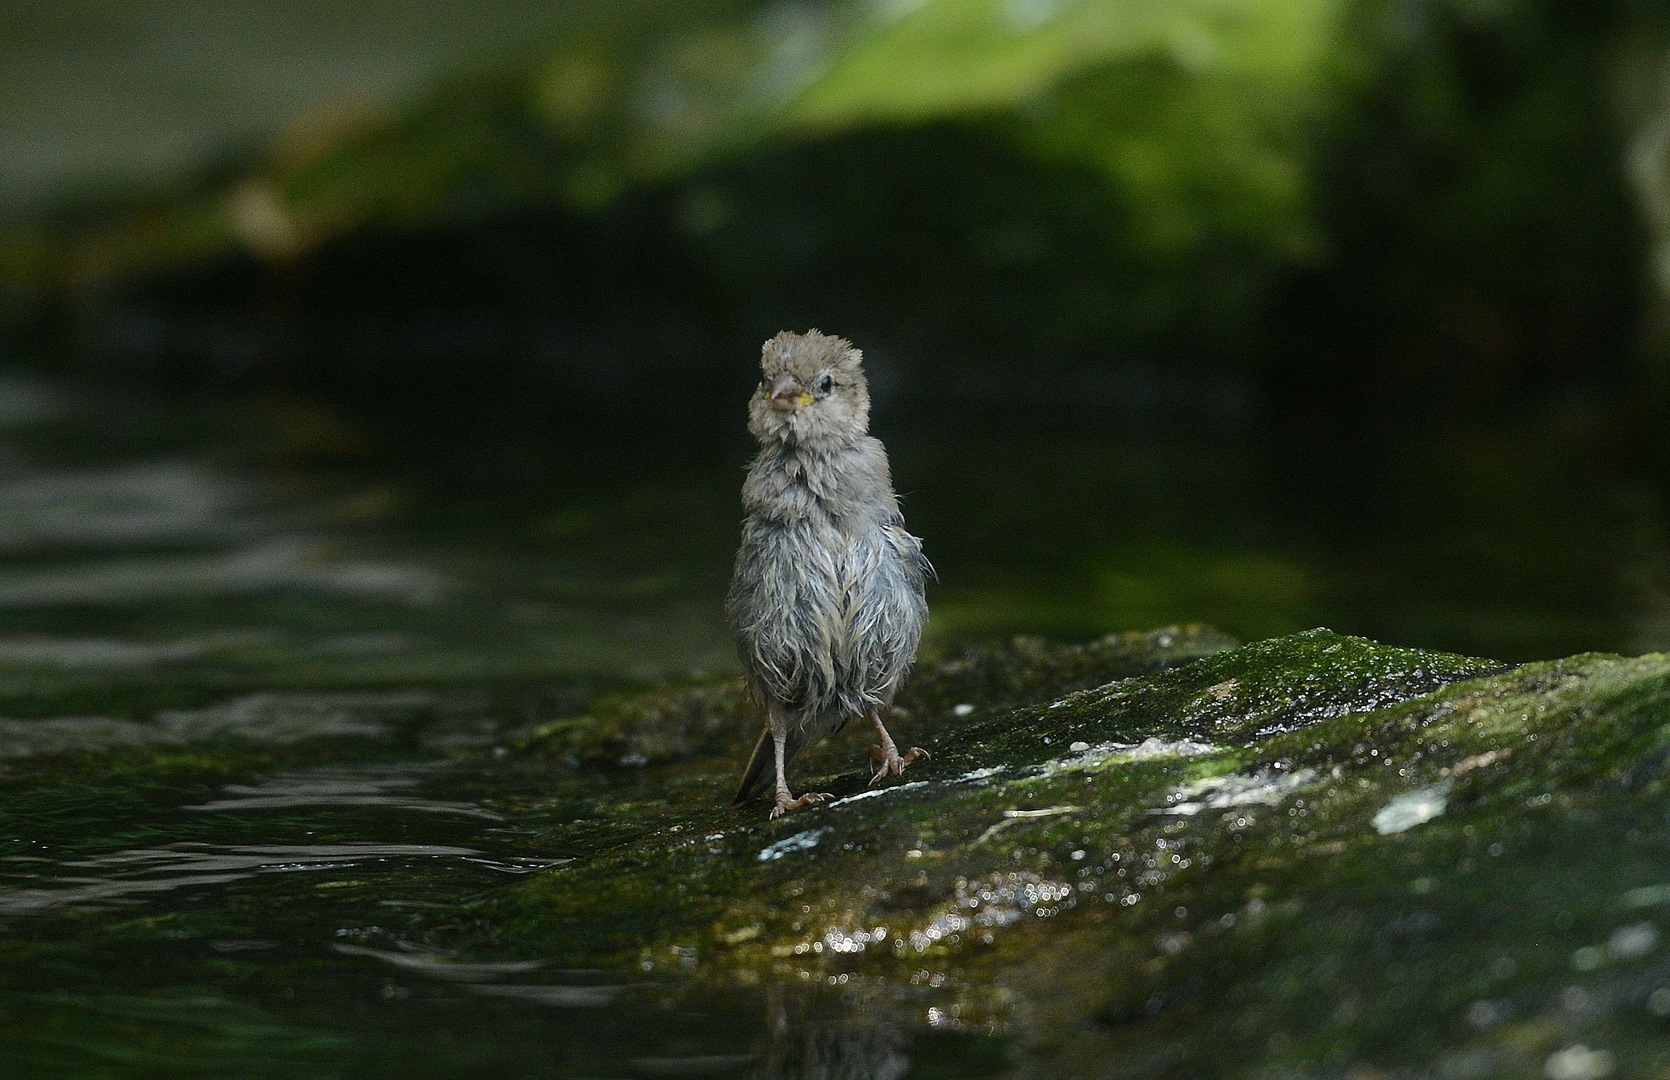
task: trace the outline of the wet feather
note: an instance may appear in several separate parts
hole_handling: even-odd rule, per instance
[[[726,608],[750,690],[768,714],[768,724],[736,798],[740,802],[768,788],[776,779],[771,732],[784,732],[785,763],[801,746],[840,729],[852,717],[875,714],[889,705],[912,664],[927,615],[923,584],[931,571],[919,541],[904,528],[883,444],[868,434],[869,399],[859,351],[847,341],[813,331],[804,335],[784,333],[766,343],[762,356],[763,381],[750,403],[750,430],[761,446],[742,489],[745,518]]]

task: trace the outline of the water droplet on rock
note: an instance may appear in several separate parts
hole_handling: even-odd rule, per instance
[[[1445,812],[1448,784],[1442,784],[1403,793],[1395,797],[1376,813],[1372,823],[1378,834],[1385,835],[1402,832],[1440,816]]]

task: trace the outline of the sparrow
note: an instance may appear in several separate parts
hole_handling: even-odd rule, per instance
[[[725,608],[751,696],[765,711],[766,723],[733,801],[738,806],[776,782],[771,818],[830,797],[822,791],[793,796],[784,769],[801,747],[842,729],[853,717],[866,717],[875,732],[873,784],[929,755],[917,746],[902,755],[881,719],[913,663],[928,612],[923,588],[932,571],[918,539],[905,530],[883,443],[868,434],[870,399],[860,351],[846,340],[812,330],[804,334],[783,331],[762,346],[762,380],[749,402],[748,428],[760,447],[742,487],[745,520]]]

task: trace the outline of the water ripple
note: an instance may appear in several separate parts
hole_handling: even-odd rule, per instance
[[[253,785],[233,784],[222,789],[222,797],[206,803],[185,806],[181,809],[203,812],[218,812],[329,806],[378,806],[432,813],[454,814],[496,821],[505,820],[501,815],[470,802],[429,799],[405,793],[418,785],[419,779],[406,770],[373,771],[343,769],[274,776]]]
[[[183,843],[151,848],[130,849],[56,864],[66,872],[48,877],[42,886],[0,889],[0,914],[34,914],[65,907],[100,907],[131,903],[143,895],[170,892],[182,888],[230,882],[270,873],[318,872],[393,860],[452,858],[505,873],[527,873],[570,861],[562,858],[496,858],[474,848],[446,845],[358,843],[289,845],[215,845],[199,843]],[[0,860],[16,866],[43,862],[38,857],[12,856]]]

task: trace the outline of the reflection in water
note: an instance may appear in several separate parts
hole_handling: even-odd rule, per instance
[[[832,1008],[832,1002],[806,993],[796,993],[780,985],[767,991],[767,1033],[760,1046],[758,1066],[750,1074],[760,1080],[897,1080],[911,1069],[906,1050],[909,1041],[895,1010],[886,1010],[856,994]]]
[[[70,717],[35,720],[0,720],[0,759],[72,752],[100,752],[126,747],[175,746],[228,738],[273,745],[287,745],[310,739],[341,737],[384,738],[394,733],[397,723],[417,711],[435,706],[436,696],[424,692],[324,694],[256,693],[203,709],[162,711],[146,722],[93,717]],[[448,735],[454,743],[472,741],[456,730]],[[387,779],[376,782],[396,786],[409,781]]]
[[[343,769],[269,778],[255,785],[230,785],[223,789],[223,797],[207,803],[185,806],[187,810],[216,812],[336,806],[387,807],[433,813],[454,814],[500,821],[502,816],[472,803],[428,799],[405,793],[419,785],[419,779],[405,770],[374,771],[361,769]]]
[[[281,421],[254,405],[237,405],[224,425],[208,420],[209,411],[112,401],[101,393],[60,391],[14,379],[0,383],[0,666],[142,676],[165,666],[174,680],[235,669],[243,684],[411,684],[509,674],[572,675],[583,671],[655,676],[729,663],[729,645],[707,598],[693,598],[685,565],[668,565],[665,551],[609,550],[558,529],[564,550],[526,554],[495,512],[464,528],[420,530],[401,518],[413,477],[351,475],[313,460],[299,466],[272,447],[285,444]],[[100,726],[101,739],[113,745],[147,744],[195,735]],[[54,408],[5,408],[13,400],[55,402]],[[8,732],[13,757],[28,734]],[[75,447],[75,463],[63,463],[65,445]]]
[[[394,951],[347,944],[333,944],[333,951],[343,955],[372,958],[406,972],[446,982],[462,983],[469,992],[486,997],[512,998],[541,1005],[565,1008],[598,1008],[613,1004],[628,987],[619,985],[578,983],[510,983],[498,981],[507,977],[533,974],[548,966],[542,960],[486,962],[461,961],[449,956],[418,950]]]
[[[547,1006],[565,1008],[592,1008],[608,1006],[618,998],[622,988],[610,986],[505,984],[477,984],[466,987],[471,993],[488,997],[513,998]]]
[[[337,944],[332,946],[336,952],[346,955],[372,957],[399,968],[429,977],[458,982],[486,982],[508,975],[523,974],[537,970],[544,966],[544,961],[472,962],[456,961],[441,955],[419,952],[396,952],[346,944]]]
[[[69,907],[100,907],[146,895],[235,881],[261,874],[328,871],[393,860],[458,858],[499,872],[518,874],[561,864],[565,859],[497,859],[473,848],[423,844],[346,843],[342,844],[216,846],[211,844],[183,843],[156,848],[126,850],[58,864],[59,873],[44,876],[48,886],[28,888],[0,888],[0,913],[22,915]],[[34,857],[9,856],[0,861],[27,866],[44,861]]]
[[[158,713],[155,723],[183,739],[229,735],[257,741],[287,742],[295,739],[350,735],[379,736],[390,734],[392,723],[418,710],[434,707],[437,695],[423,691],[316,694],[292,693],[255,693],[201,710],[174,710]]]
[[[249,486],[190,461],[170,460],[90,469],[28,469],[0,482],[0,552],[32,548],[117,547],[145,544],[231,542],[247,539],[263,530],[263,524],[248,511],[253,496]]]
[[[909,1072],[911,1032],[906,1017],[914,1010],[881,1000],[871,990],[835,995],[775,983],[760,994],[747,995],[748,1004],[762,1008],[764,1024],[747,1040],[715,1033],[704,1039],[657,1038],[646,1031],[633,1041],[640,1052],[627,1054],[621,1063],[638,1075],[733,1075],[738,1069],[756,1080],[898,1080]],[[519,1001],[561,1009],[598,1009],[660,999],[662,1012],[700,1010],[703,1003],[661,996],[667,988],[652,982],[630,985],[602,981],[604,973],[550,971],[543,960],[473,962],[410,945],[394,950],[339,943],[331,946],[340,955],[374,960],[402,973],[458,986],[475,996]],[[604,1053],[600,1046],[587,1064],[602,1069]],[[686,1047],[683,1053],[664,1052],[674,1046]],[[661,1052],[641,1052],[655,1046]]]
[[[195,660],[248,648],[275,645],[281,637],[274,631],[237,631],[233,630],[161,642],[145,642],[98,638],[26,637],[0,640],[0,664],[94,670],[143,668]]]
[[[16,571],[0,576],[0,607],[27,608],[82,604],[137,603],[259,594],[276,590],[295,589],[345,597],[390,600],[421,606],[435,601],[445,589],[444,579],[423,567],[388,562],[337,560],[328,545],[300,538],[281,538],[249,549],[207,556],[189,555],[119,560],[46,570]]]
[[[633,1071],[654,1076],[666,1076],[720,1074],[730,1073],[753,1060],[752,1055],[728,1054],[704,1054],[661,1057],[639,1057],[628,1059]]]

